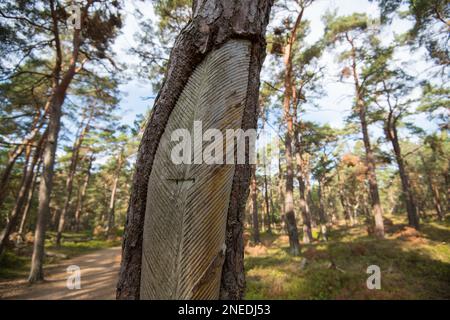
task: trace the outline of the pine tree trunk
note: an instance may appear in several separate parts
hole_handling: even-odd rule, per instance
[[[265,208],[267,220],[267,231],[270,235],[272,232],[272,227],[271,210],[269,200],[268,182],[266,168],[266,163],[264,163],[264,194]]]
[[[320,229],[322,238],[324,241],[328,241],[327,224],[327,218],[325,206],[324,202],[325,200],[323,180],[319,180],[318,187],[319,207],[319,211]]]
[[[296,37],[297,31],[301,23],[304,11],[302,10],[298,16],[288,38],[286,46],[284,48],[284,65],[285,69],[284,74],[284,99],[283,103],[284,109],[284,116],[287,128],[285,139],[286,176],[285,195],[285,219],[289,238],[290,248],[290,253],[297,256],[300,252],[300,247],[298,237],[297,221],[295,215],[293,191],[294,183],[293,156],[292,139],[294,135],[293,113],[291,105],[293,97],[293,66],[292,62],[293,56],[292,52]]]
[[[119,279],[117,295],[118,299],[134,299],[145,298],[140,289],[150,284],[141,282],[141,276],[146,279],[146,275],[141,274],[143,247],[150,244],[143,243],[143,229],[146,213],[151,214],[153,208],[146,208],[148,184],[160,140],[174,108],[190,77],[207,57],[232,39],[240,39],[249,45],[249,68],[247,76],[244,69],[240,71],[248,80],[247,96],[244,102],[241,129],[256,128],[260,69],[265,55],[265,46],[264,35],[272,4],[272,0],[244,0],[232,2],[228,0],[212,0],[210,1],[194,1],[192,21],[184,28],[178,37],[172,52],[164,84],[156,100],[152,117],[147,126],[139,149],[124,237],[121,269]],[[213,269],[206,271],[205,276],[219,277],[220,289],[212,294],[203,296],[199,294],[194,297],[199,299],[203,297],[229,299],[242,299],[245,282],[243,268],[243,226],[245,202],[251,176],[251,165],[235,165],[230,195],[225,232],[225,249],[212,264]],[[156,297],[166,296],[155,292]],[[192,291],[199,292],[197,287]]]
[[[0,177],[0,210],[8,193],[8,186],[11,174],[15,164],[18,159],[29,146],[36,138],[45,123],[45,116],[47,112],[48,108],[47,105],[44,109],[44,119],[40,119],[40,113],[34,118],[29,135],[9,154],[8,158],[8,162],[5,167]]]
[[[401,183],[403,192],[403,198],[406,205],[409,226],[419,229],[419,218],[417,212],[416,206],[410,185],[409,180],[408,174],[406,170],[401,150],[401,147],[398,139],[398,135],[395,121],[390,117],[387,125],[386,132],[388,140],[390,140],[392,144],[396,160],[399,170],[399,174],[401,179]]]
[[[25,171],[23,179],[16,202],[9,220],[5,228],[0,236],[0,255],[2,254],[9,239],[10,235],[16,226],[18,220],[24,208],[30,188],[32,187],[34,172],[36,165],[40,159],[41,153],[42,145],[45,140],[45,133],[40,139],[34,153],[31,163],[26,165]]]
[[[42,281],[44,278],[43,270],[44,248],[46,228],[47,221],[50,211],[50,198],[53,185],[53,179],[55,158],[57,145],[58,135],[60,130],[61,116],[61,109],[65,95],[65,91],[56,91],[54,101],[51,108],[48,129],[48,137],[44,147],[43,156],[43,166],[41,180],[39,190],[39,202],[36,226],[34,238],[34,243],[31,267],[30,274],[28,280],[31,283]]]
[[[37,184],[37,179],[39,175],[41,164],[42,163],[39,163],[36,170],[35,169],[32,185],[28,193],[27,198],[26,204],[24,210],[19,228],[18,232],[19,236],[23,238],[25,231],[25,226],[32,203],[33,198]]]
[[[357,68],[356,49],[353,40],[347,36],[347,39],[352,48],[351,54],[352,56],[352,69],[354,81],[357,108],[362,132],[366,156],[367,175],[369,187],[369,192],[371,204],[371,210],[374,217],[375,231],[374,229],[375,235],[379,238],[384,238],[384,233],[383,210],[381,204],[376,173],[376,167],[374,154],[371,146],[370,137],[368,130],[367,115],[366,116],[367,111],[365,103],[362,96],[362,90],[359,79]]]
[[[66,197],[62,211],[59,220],[55,243],[58,247],[61,243],[62,232],[64,231],[65,223],[66,218],[69,207],[71,201],[73,189],[73,182],[77,168],[78,164],[79,157],[79,153],[84,140],[85,136],[89,130],[90,122],[93,116],[94,107],[92,107],[89,118],[86,124],[80,133],[76,138],[72,150],[72,155],[68,175],[66,182],[66,191],[65,193]]]
[[[83,206],[85,197],[91,174],[91,170],[94,159],[94,154],[92,153],[89,159],[88,167],[87,167],[85,176],[84,181],[78,196],[76,209],[75,214],[75,229],[78,233],[80,227],[81,213],[83,209]]]
[[[304,162],[301,155],[301,151],[299,137],[299,132],[295,132],[295,138],[296,152],[295,152],[297,168],[297,179],[299,184],[300,204],[300,208],[302,216],[303,224],[303,241],[306,245],[313,241],[311,219],[311,215],[309,206],[306,194],[306,190],[304,168]]]
[[[432,174],[428,171],[424,157],[421,154],[421,160],[425,173],[429,188],[431,192],[433,198],[433,202],[438,219],[441,221],[444,219],[444,213],[441,202],[439,191],[437,187],[435,185],[433,181]]]
[[[256,170],[256,166],[253,166],[253,171],[251,183],[251,188],[252,210],[252,216],[253,240],[255,244],[259,244],[261,242],[260,239],[258,211],[257,196],[257,191]]]
[[[43,267],[45,236],[47,223],[50,213],[50,200],[53,184],[54,167],[59,133],[61,125],[62,109],[69,86],[78,70],[77,66],[81,41],[81,30],[77,29],[74,31],[72,52],[70,62],[66,72],[62,73],[63,60],[60,39],[58,13],[53,1],[51,3],[51,14],[53,22],[52,30],[55,37],[55,44],[57,53],[55,64],[53,68],[53,76],[52,93],[47,102],[49,112],[48,133],[47,139],[43,151],[43,166],[41,179],[39,189],[39,201],[36,226],[34,238],[34,243],[30,274],[27,280],[32,283],[44,280]],[[90,1],[87,6],[91,5]]]

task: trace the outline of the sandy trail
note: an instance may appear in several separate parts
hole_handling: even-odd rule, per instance
[[[0,299],[35,299],[50,300],[65,299],[63,300],[81,299],[106,300],[115,299],[115,293],[120,263],[121,247],[103,249],[92,253],[61,261],[56,264],[45,269],[46,278],[45,282],[33,285],[29,285],[25,280],[13,280],[0,282]],[[80,267],[81,271],[81,289],[69,290],[67,287],[67,279],[70,274],[67,271],[67,266],[76,265]]]

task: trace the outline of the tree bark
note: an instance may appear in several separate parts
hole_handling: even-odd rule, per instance
[[[324,189],[324,185],[323,181],[319,178],[318,187],[319,207],[319,211],[320,229],[322,238],[324,241],[328,241],[327,224],[327,218],[325,206],[324,202],[325,200]]]
[[[272,232],[272,227],[271,210],[269,202],[269,195],[268,186],[267,171],[266,162],[264,162],[264,196],[265,208],[267,219],[267,231],[270,235]]]
[[[53,71],[53,84],[51,96],[48,99],[49,111],[48,136],[44,147],[43,156],[43,166],[41,179],[39,189],[39,201],[36,226],[34,238],[34,243],[30,274],[27,280],[32,283],[44,280],[43,267],[45,237],[47,222],[50,212],[50,200],[53,184],[54,166],[59,133],[61,124],[62,109],[66,96],[67,90],[77,71],[77,65],[79,54],[79,50],[81,43],[81,30],[75,29],[73,37],[73,47],[71,57],[67,71],[64,72],[61,77],[63,61],[57,9],[55,5],[54,1],[50,1],[50,6],[53,23],[52,30],[55,37],[55,43],[57,55]],[[88,2],[88,6],[84,8],[81,21],[83,23],[91,2]]]
[[[25,207],[23,211],[22,217],[18,232],[19,236],[23,238],[23,236],[26,230],[25,231],[25,226],[32,203],[33,198],[37,184],[37,179],[39,175],[41,164],[42,163],[39,163],[36,170],[34,171],[34,175],[32,185],[28,193],[27,197],[27,201]]]
[[[386,134],[388,139],[392,144],[396,160],[399,170],[403,194],[403,199],[406,205],[409,226],[419,229],[419,216],[418,216],[413,194],[410,186],[409,177],[405,165],[400,146],[396,124],[396,119],[393,119],[392,111],[389,115],[389,118],[386,125]]]
[[[145,218],[148,183],[158,145],[172,111],[190,76],[207,55],[232,39],[244,39],[251,42],[247,97],[245,103],[241,128],[244,130],[256,128],[259,84],[259,76],[265,53],[265,43],[264,36],[273,0],[243,0],[239,1],[219,0],[194,1],[192,19],[178,37],[172,52],[165,80],[155,102],[154,111],[144,133],[139,149],[130,202],[124,236],[122,261],[117,290],[117,299],[140,299],[141,265],[143,241],[143,227]],[[251,165],[235,165],[234,175],[229,202],[226,231],[226,247],[223,264],[219,297],[223,299],[242,299],[245,282],[243,267],[243,226],[245,206],[251,174]]]
[[[375,231],[374,229],[375,235],[379,238],[384,238],[384,232],[383,211],[380,199],[376,174],[376,167],[374,154],[371,145],[369,131],[368,133],[367,112],[366,106],[362,94],[362,90],[359,79],[357,68],[356,49],[353,41],[347,34],[347,39],[352,48],[351,54],[352,56],[352,68],[354,80],[356,96],[356,100],[362,133],[366,156],[367,174],[369,187],[369,191],[371,203],[371,210],[374,217]]]
[[[293,47],[295,43],[298,29],[302,20],[304,9],[302,9],[296,20],[288,38],[287,43],[284,49],[284,65],[285,69],[284,74],[284,99],[283,103],[284,109],[284,115],[287,127],[287,131],[285,137],[286,178],[285,193],[285,215],[288,232],[290,247],[290,253],[293,255],[299,255],[300,251],[300,246],[298,238],[298,234],[297,223],[295,215],[293,191],[294,183],[293,156],[292,139],[294,136],[293,118],[291,105],[294,92],[293,91],[293,66],[292,62],[293,56]]]
[[[430,190],[433,198],[433,204],[435,208],[435,210],[439,220],[442,221],[444,218],[444,212],[442,207],[441,200],[438,188],[435,185],[431,174],[427,168],[425,160],[423,156],[421,154],[421,159],[425,172],[425,174],[428,184]]]
[[[295,152],[297,167],[297,179],[299,184],[300,204],[300,208],[302,216],[303,224],[303,241],[306,245],[313,241],[311,219],[311,214],[306,193],[306,186],[305,182],[306,176],[304,168],[305,162],[301,155],[301,148],[298,133],[297,131],[295,134],[295,143],[296,145]]]
[[[94,108],[92,105],[89,117],[86,124],[76,138],[72,150],[72,155],[68,175],[66,182],[66,197],[62,211],[59,220],[57,232],[55,242],[58,247],[61,243],[62,232],[64,231],[66,216],[68,211],[72,196],[73,188],[73,182],[75,174],[77,169],[79,158],[79,153],[85,137],[89,130],[91,121],[94,113]]]
[[[116,170],[115,172],[111,193],[107,218],[108,218],[107,230],[108,236],[111,236],[114,229],[115,217],[115,206],[117,189],[121,171],[124,160],[124,150],[123,148],[120,152]]]
[[[91,170],[94,159],[94,153],[92,153],[88,161],[88,166],[86,170],[86,173],[83,184],[79,193],[79,195],[77,201],[77,205],[75,213],[75,231],[79,231],[80,226],[81,214],[83,207],[85,197],[91,174]]]
[[[25,171],[23,182],[19,191],[16,202],[9,220],[7,224],[0,237],[0,255],[2,254],[9,239],[9,237],[16,225],[17,221],[21,214],[26,203],[28,193],[32,185],[33,181],[33,177],[35,168],[41,156],[42,145],[47,137],[45,133],[40,139],[38,145],[35,150],[31,163]]]
[[[251,188],[252,210],[252,222],[253,236],[253,240],[255,244],[259,244],[261,242],[260,239],[258,212],[257,195],[257,191],[256,170],[256,166],[253,166],[253,171],[251,183]]]
[[[41,114],[39,113],[36,115],[33,121],[30,133],[19,145],[15,147],[13,151],[9,154],[8,158],[8,162],[5,167],[1,175],[0,180],[0,210],[2,206],[7,195],[7,189],[12,171],[17,160],[36,138],[42,128],[46,122],[45,117],[48,110],[48,105],[44,109],[44,118],[40,119]]]

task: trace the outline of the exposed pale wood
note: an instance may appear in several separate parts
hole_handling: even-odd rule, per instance
[[[143,255],[141,277],[141,299],[217,299],[219,295],[221,271],[225,250],[225,234],[227,214],[234,171],[234,165],[208,165],[204,164],[178,165],[173,164],[171,158],[171,150],[177,142],[171,142],[171,133],[178,128],[190,129],[192,137],[194,121],[202,121],[204,131],[210,128],[220,129],[225,137],[225,129],[240,129],[241,125],[247,89],[250,59],[250,42],[245,40],[232,40],[208,55],[192,74],[171,115],[155,156],[155,161],[149,181],[146,216],[144,227]]]

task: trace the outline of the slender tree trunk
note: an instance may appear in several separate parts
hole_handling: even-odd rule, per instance
[[[110,233],[114,230],[115,218],[115,205],[117,189],[119,178],[117,174],[114,178],[111,194],[108,210],[108,219],[107,230],[108,234],[112,234]]]
[[[54,1],[50,1],[50,12],[53,21],[52,32],[55,37],[56,59],[53,71],[53,78],[52,93],[48,100],[49,110],[48,136],[43,151],[43,166],[41,179],[39,189],[39,201],[36,226],[34,238],[34,243],[30,273],[28,281],[32,283],[44,280],[43,267],[45,237],[47,222],[50,212],[50,199],[53,186],[53,180],[55,159],[59,132],[61,124],[62,108],[66,97],[66,93],[75,75],[79,70],[77,66],[79,54],[79,50],[82,42],[80,29],[75,29],[73,36],[73,46],[70,61],[66,71],[62,74],[63,58],[59,28],[59,22],[57,10]],[[82,13],[81,23],[82,25],[87,15],[87,11],[92,2],[88,2]]]
[[[78,196],[77,205],[75,213],[75,230],[78,231],[80,227],[81,213],[83,209],[84,200],[86,195],[87,189],[89,182],[91,174],[92,165],[94,160],[94,153],[92,153],[89,159],[88,165],[85,176],[84,181]]]
[[[272,226],[271,228],[272,223],[271,214],[271,210],[269,200],[268,182],[266,168],[266,163],[264,163],[264,197],[267,220],[267,231],[270,235],[272,232]]]
[[[115,206],[117,189],[121,171],[124,161],[124,148],[122,148],[120,152],[115,173],[112,187],[111,191],[111,195],[108,209],[107,220],[108,218],[107,230],[108,236],[111,236],[114,229],[115,217]]]
[[[286,232],[286,234],[288,233],[286,227],[286,222],[285,215],[286,211],[285,206],[284,186],[283,188],[284,183],[283,174],[281,162],[281,146],[278,158],[278,191],[279,199],[278,203],[281,204],[281,228],[282,232]]]
[[[252,220],[253,236],[253,240],[255,244],[261,243],[260,238],[258,212],[257,195],[257,191],[256,170],[256,166],[257,165],[253,166],[253,171],[251,183],[251,188],[252,210]]]
[[[8,222],[0,237],[0,255],[2,254],[9,239],[9,237],[15,227],[16,227],[17,221],[21,214],[26,203],[28,193],[32,185],[33,181],[34,172],[36,165],[41,157],[41,153],[42,145],[45,140],[45,133],[40,139],[39,143],[34,152],[33,158],[30,165],[26,168],[21,187],[18,194],[16,203],[13,209],[12,213]]]
[[[356,51],[353,40],[347,35],[347,39],[352,47],[352,68],[355,86],[356,100],[360,121],[366,156],[367,174],[369,187],[369,191],[371,203],[371,210],[374,217],[375,227],[375,235],[379,238],[384,238],[384,232],[383,211],[380,199],[376,174],[376,168],[375,159],[371,145],[369,132],[368,131],[367,114],[366,106],[362,96],[362,89],[360,85],[357,68]]]
[[[40,112],[35,117],[32,124],[31,130],[28,136],[17,146],[10,153],[8,157],[8,162],[5,167],[0,177],[0,210],[8,193],[8,186],[11,174],[15,164],[18,159],[23,153],[26,149],[30,147],[31,143],[35,140],[40,131],[46,122],[45,119],[41,119],[40,118]],[[44,118],[48,110],[48,105],[44,109]]]
[[[85,136],[89,130],[90,122],[93,116],[94,107],[91,107],[90,115],[85,126],[75,140],[72,150],[72,155],[68,175],[66,182],[66,197],[62,211],[59,220],[55,243],[58,247],[61,243],[62,233],[64,230],[67,213],[71,201],[73,189],[73,182],[75,174],[77,169],[79,157],[80,150],[84,140]]]
[[[345,219],[348,226],[353,226],[354,224],[354,217],[350,209],[349,201],[348,200],[345,195],[344,189],[344,185],[342,184],[339,167],[338,169],[338,166],[336,170],[337,174],[338,185],[339,191],[338,190],[340,202],[343,208],[344,214]]]
[[[438,219],[442,221],[444,218],[444,214],[441,203],[441,200],[438,188],[435,185],[433,181],[432,175],[427,168],[425,160],[423,156],[421,154],[421,159],[424,169],[426,178],[433,198],[433,202]]]
[[[192,20],[181,32],[172,51],[164,84],[156,100],[152,117],[147,126],[139,149],[124,237],[121,269],[119,279],[117,295],[118,299],[139,299],[141,295],[141,274],[143,239],[143,229],[146,212],[146,200],[148,196],[148,184],[158,146],[172,112],[190,77],[210,53],[221,47],[232,39],[245,39],[250,45],[249,55],[250,61],[247,76],[245,69],[240,72],[248,78],[247,96],[244,102],[241,129],[256,129],[259,85],[259,76],[265,53],[264,35],[273,0],[244,0],[238,1],[220,0],[194,1]],[[207,296],[211,298],[234,299],[242,299],[245,282],[243,266],[243,227],[245,203],[248,193],[249,182],[251,177],[251,165],[235,165],[229,201],[226,226],[225,235],[225,250],[217,256],[209,271],[205,270],[206,274],[213,279],[221,278],[219,291]],[[195,298],[201,299],[202,295]],[[149,285],[143,282],[143,286]]]
[[[42,163],[39,163],[36,170],[35,169],[32,185],[29,191],[27,196],[27,200],[22,217],[18,232],[19,236],[23,238],[25,231],[25,226],[32,203],[33,197],[36,189],[37,183],[37,179],[39,175],[41,164]]]
[[[287,127],[287,131],[285,137],[286,178],[285,193],[285,218],[287,226],[290,245],[290,253],[293,255],[299,255],[300,251],[300,246],[298,238],[297,222],[295,215],[293,191],[294,183],[293,156],[292,147],[292,139],[294,135],[293,117],[291,105],[294,92],[293,91],[293,67],[292,62],[293,56],[292,52],[296,39],[297,31],[301,23],[304,11],[302,10],[298,16],[288,38],[287,43],[284,49],[284,65],[285,69],[284,80],[284,99],[283,103],[284,109],[284,115]]]
[[[318,184],[319,209],[319,213],[320,227],[322,239],[325,241],[328,241],[327,226],[327,217],[325,209],[325,203],[324,205],[325,198],[323,190],[324,188],[323,182],[320,178]]]
[[[387,124],[386,132],[388,140],[390,140],[392,144],[397,164],[399,169],[399,173],[401,181],[403,193],[403,198],[406,205],[409,226],[419,229],[419,218],[417,212],[415,203],[412,191],[410,186],[408,174],[406,170],[401,150],[401,147],[398,139],[398,135],[395,120],[390,117]]]
[[[300,208],[302,216],[303,224],[303,242],[306,244],[313,242],[311,219],[311,215],[309,206],[306,194],[306,188],[304,171],[304,167],[305,163],[301,156],[300,141],[299,142],[298,132],[295,133],[296,152],[295,152],[297,167],[297,179],[299,184],[300,204]]]

